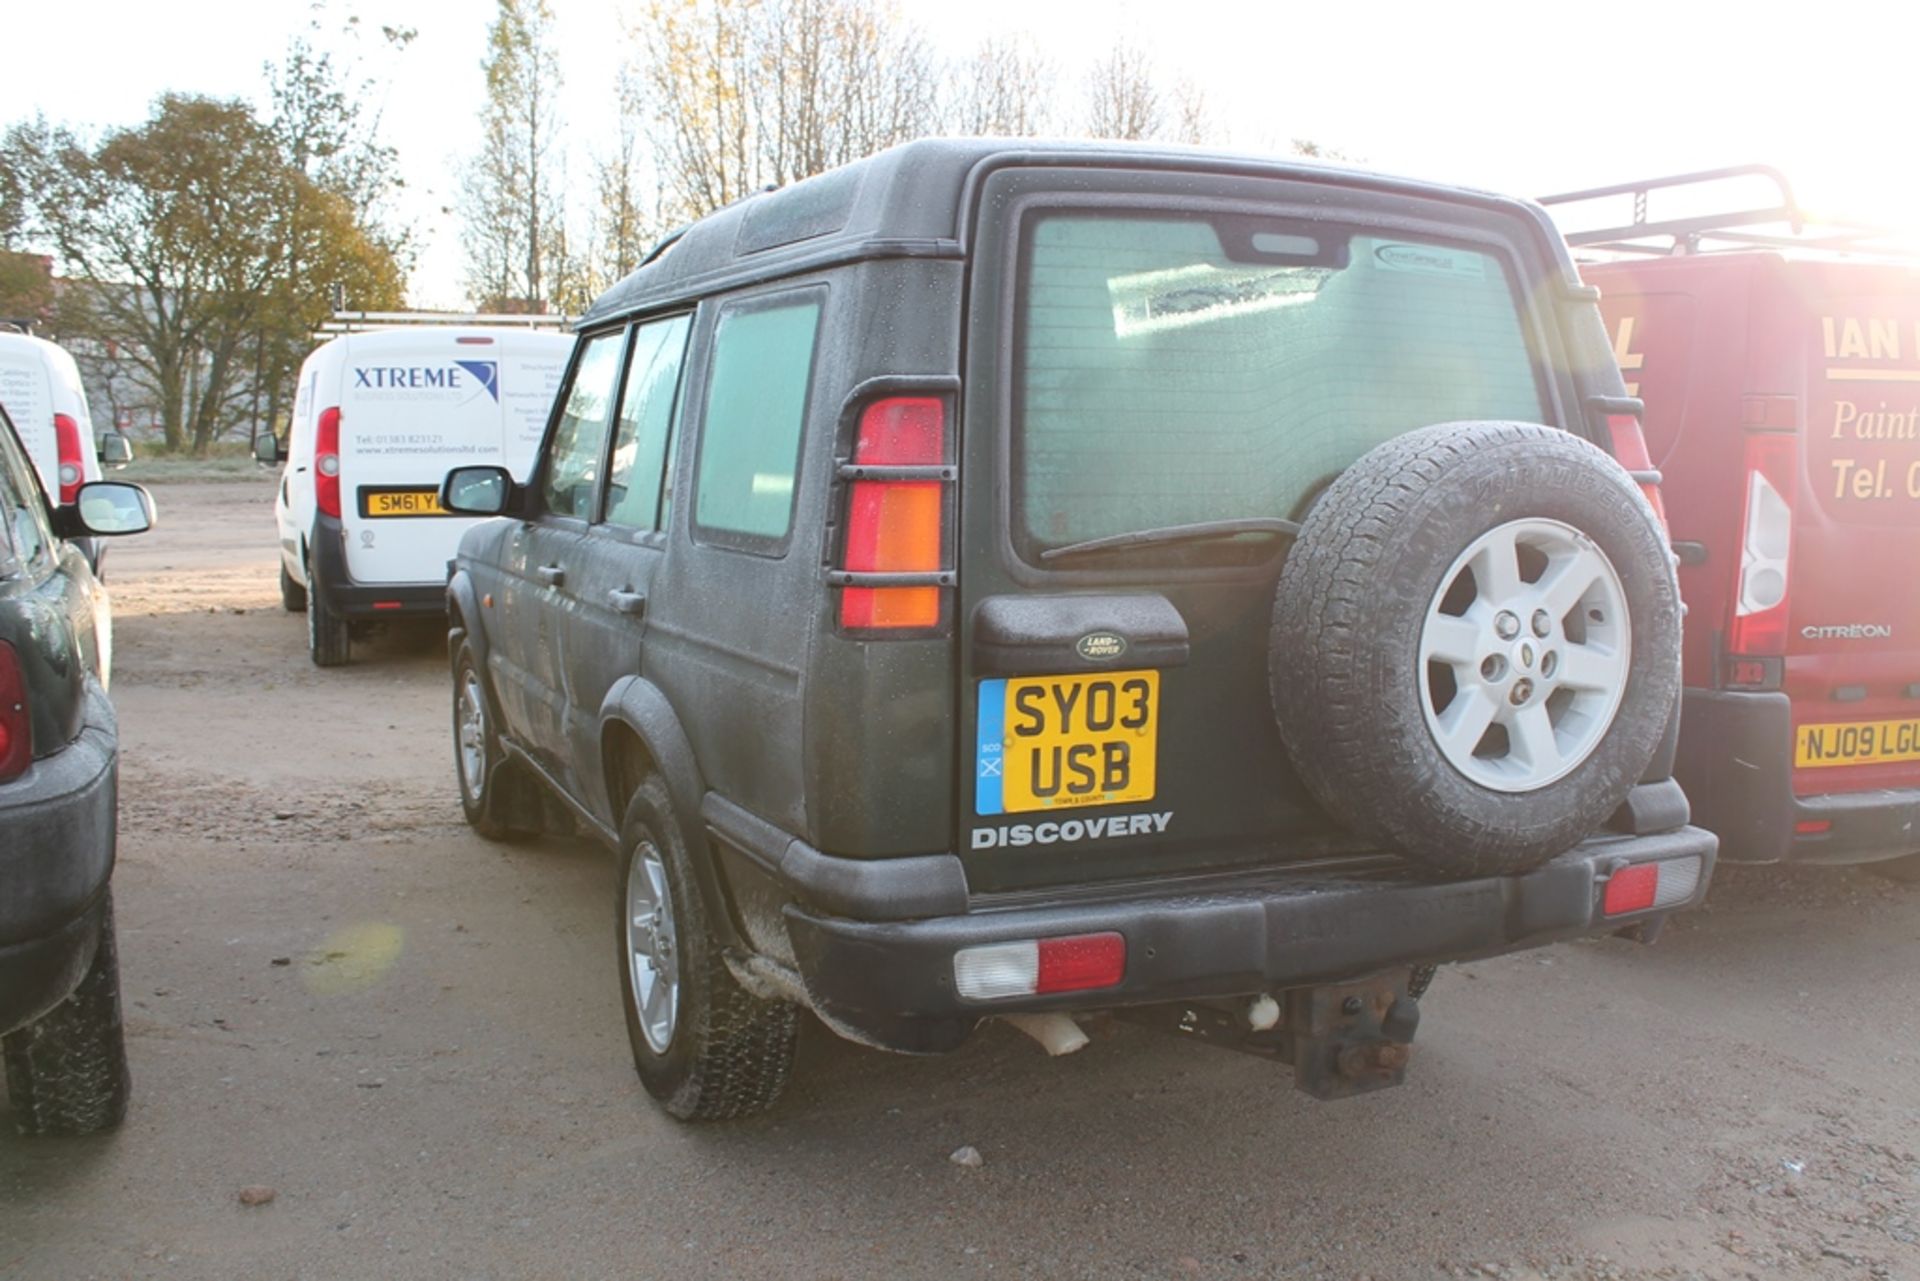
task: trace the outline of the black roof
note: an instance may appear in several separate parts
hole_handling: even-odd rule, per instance
[[[958,256],[970,186],[989,170],[1015,165],[1098,166],[1110,165],[1308,179],[1498,207],[1524,216],[1557,246],[1560,240],[1544,212],[1530,202],[1470,189],[1380,175],[1313,161],[1148,143],[982,139],[926,139],[906,143],[795,184],[750,196],[688,225],[656,247],[645,264],[598,297],[579,322],[584,327],[633,310],[673,304],[726,286],[861,256]]]

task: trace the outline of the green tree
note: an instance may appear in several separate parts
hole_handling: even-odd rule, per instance
[[[507,306],[531,311],[543,308],[553,283],[549,278],[556,260],[566,252],[559,200],[561,189],[556,102],[562,78],[554,45],[553,17],[546,0],[498,0],[485,60],[486,100],[481,147],[464,174],[461,197],[469,290],[482,308]]]

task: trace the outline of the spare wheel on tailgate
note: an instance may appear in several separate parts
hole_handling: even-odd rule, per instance
[[[1654,511],[1624,468],[1604,451],[1566,432],[1533,423],[1481,422],[1429,426],[1379,445],[1336,479],[1314,505],[1281,574],[1275,600],[1270,658],[1271,696],[1288,753],[1312,793],[1339,821],[1439,873],[1465,876],[1525,870],[1565,851],[1600,828],[1646,771],[1669,724],[1678,688],[1681,610],[1671,557]]]

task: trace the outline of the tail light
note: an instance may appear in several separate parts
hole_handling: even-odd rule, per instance
[[[26,770],[32,759],[31,735],[24,678],[16,652],[10,644],[0,640],[0,783],[11,781]]]
[[[67,506],[76,502],[79,488],[84,480],[84,455],[80,429],[76,420],[69,415],[56,413],[53,418],[57,448],[58,505]]]
[[[1655,513],[1662,531],[1671,536],[1661,491],[1659,473],[1654,469],[1641,424],[1637,417],[1629,414],[1613,414],[1606,417],[1614,455],[1636,480]]]
[[[944,465],[944,401],[929,397],[894,397],[873,402],[862,412],[852,462],[841,471],[851,482],[843,567],[829,579],[841,587],[840,624],[849,629],[925,629],[940,624],[942,587],[951,583],[951,574],[943,570],[945,486],[954,477],[953,469]]]
[[[1092,934],[1010,942],[961,949],[954,956],[955,991],[965,999],[987,1000],[1117,987],[1125,977],[1126,949],[1125,937],[1114,931]]]
[[[322,513],[337,518],[341,515],[339,436],[341,413],[338,407],[331,407],[321,413],[317,422],[314,467],[315,477],[314,482],[316,503]]]
[[[1798,459],[1797,436],[1769,433],[1749,435],[1746,448],[1746,491],[1740,559],[1728,645],[1729,654],[1744,656],[1777,656],[1785,653],[1788,630],[1789,555],[1792,531],[1791,493]]]
[[[1702,868],[1698,857],[1687,857],[1629,866],[1615,870],[1605,883],[1602,908],[1604,915],[1611,917],[1641,911],[1671,908],[1691,901],[1699,887]]]

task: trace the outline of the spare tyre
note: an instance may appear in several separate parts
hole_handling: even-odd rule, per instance
[[[1289,755],[1310,792],[1339,822],[1450,877],[1507,873],[1535,867],[1595,833],[1643,777],[1672,717],[1678,692],[1681,609],[1672,558],[1657,518],[1633,478],[1607,453],[1565,431],[1525,422],[1444,423],[1410,432],[1373,449],[1336,479],[1315,504],[1286,560],[1275,599],[1269,668],[1272,702]]]

